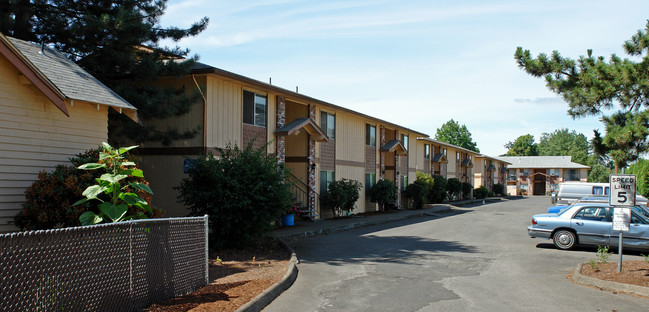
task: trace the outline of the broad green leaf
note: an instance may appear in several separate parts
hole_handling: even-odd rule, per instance
[[[102,150],[99,154],[99,160],[105,160],[105,159],[113,157],[110,153],[107,153],[103,151]]]
[[[119,198],[123,200],[126,204],[131,205],[142,204],[146,204],[147,202],[138,195],[134,193],[120,193]]]
[[[102,213],[112,220],[112,222],[117,222],[121,221],[121,220],[127,212],[128,208],[126,204],[121,203],[123,204],[114,205],[109,202],[105,202],[101,204],[100,203],[99,207]]]
[[[141,183],[136,183],[130,182],[129,185],[139,190],[141,190],[147,192],[151,194],[153,194],[153,193],[149,186],[145,184]]]
[[[121,174],[116,175],[109,173],[104,173],[100,178],[100,180],[107,181],[114,184],[123,179],[128,177],[127,175]]]
[[[87,225],[92,225],[97,224],[103,221],[103,218],[102,218],[91,211],[87,211],[85,212],[79,216],[79,219],[82,225],[86,226]]]
[[[102,145],[105,150],[111,150],[112,148],[113,147],[106,142],[102,142]]]
[[[105,168],[106,166],[105,164],[91,163],[87,163],[82,165],[81,164],[78,168],[78,169],[89,170],[93,170],[101,168]]]
[[[137,144],[136,146],[124,147],[119,148],[118,153],[119,154],[121,155],[122,154],[130,150],[138,147]]]
[[[136,163],[131,161],[125,161],[127,162],[122,162],[121,165],[124,166],[136,166]]]
[[[143,171],[139,169],[125,169],[127,170],[122,170],[123,175],[124,174],[127,174],[134,177],[144,177],[143,175]]]
[[[151,214],[153,214],[153,209],[150,205],[146,204],[144,204],[140,207],[142,208],[146,211]]]
[[[87,187],[82,194],[84,196],[88,199],[98,199],[97,196],[102,193],[107,189],[105,186],[95,185],[94,185]]]
[[[91,199],[85,198],[83,199],[82,199],[74,203],[72,206],[74,206],[82,204],[90,200]]]

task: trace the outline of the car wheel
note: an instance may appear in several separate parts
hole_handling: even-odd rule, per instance
[[[567,230],[560,230],[554,233],[553,239],[554,245],[559,249],[565,250],[572,249],[574,246],[576,242],[576,238],[575,234],[571,231]]]

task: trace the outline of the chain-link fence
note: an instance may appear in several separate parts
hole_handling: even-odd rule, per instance
[[[0,235],[0,311],[134,311],[160,301],[194,291],[208,283],[207,256],[207,215],[203,217],[189,218],[152,219],[90,226],[40,231],[20,232]]]

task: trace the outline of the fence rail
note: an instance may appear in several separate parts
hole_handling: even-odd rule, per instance
[[[207,258],[207,215],[203,217],[184,218],[152,219],[79,227],[39,231],[18,232],[0,235],[0,311],[135,311],[148,305],[191,292],[208,284]]]

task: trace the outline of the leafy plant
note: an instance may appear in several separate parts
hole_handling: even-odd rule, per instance
[[[483,199],[486,198],[489,192],[489,190],[484,186],[480,186],[480,187],[475,189],[474,192],[474,194],[475,198],[479,199]]]
[[[462,190],[463,198],[465,199],[469,199],[471,198],[471,194],[473,187],[469,182],[462,182]]]
[[[129,207],[135,207],[151,214],[155,213],[147,201],[134,192],[129,191],[129,187],[133,189],[153,194],[150,188],[146,184],[137,182],[128,182],[123,187],[120,182],[129,177],[138,177],[143,178],[143,172],[139,169],[127,168],[136,166],[134,162],[125,159],[124,154],[138,146],[134,146],[123,148],[114,148],[104,141],[101,152],[100,150],[98,163],[87,163],[78,167],[78,169],[89,170],[105,169],[108,171],[96,179],[97,183],[86,188],[82,195],[86,197],[73,204],[75,206],[83,204],[89,201],[96,200],[101,202],[98,206],[98,213],[90,210],[80,215],[79,219],[82,225],[88,225],[97,224],[105,221],[116,222],[133,219],[148,218],[143,212],[139,211],[134,214],[128,215]],[[109,200],[104,200],[99,197],[102,194],[108,195]]]
[[[433,175],[433,185],[428,195],[428,199],[430,203],[442,203],[447,199],[448,195],[446,190],[447,184],[447,179],[442,176],[438,175]]]
[[[371,188],[369,193],[371,201],[379,204],[381,210],[386,211],[387,207],[394,204],[397,199],[397,188],[395,184],[391,181],[387,180],[380,180]]]
[[[458,178],[449,178],[446,185],[446,189],[450,197],[456,200],[462,190],[462,185]]]
[[[598,262],[603,264],[608,263],[608,260],[609,258],[612,254],[612,252],[609,252],[609,247],[608,245],[604,246],[603,247],[598,245],[598,249],[596,255]]]
[[[501,196],[505,195],[505,186],[502,184],[501,184],[497,183],[499,184],[494,184],[492,187],[493,192],[498,196]]]
[[[405,197],[413,202],[414,209],[422,209],[425,202],[426,194],[428,193],[429,185],[423,181],[418,179],[414,182],[406,186],[404,193]]]
[[[192,215],[209,215],[210,235],[209,241],[212,248],[231,247],[241,248],[250,245],[273,229],[272,222],[287,212],[292,205],[292,195],[285,181],[288,177],[288,171],[278,164],[273,156],[267,154],[265,146],[255,149],[250,145],[241,150],[237,145],[224,148],[216,148],[219,157],[210,154],[195,159],[188,171],[188,177],[182,180],[181,184],[176,188],[179,192],[178,201],[187,206]]]
[[[600,268],[597,261],[594,259],[590,259],[589,263],[591,267],[595,270],[599,270]]]
[[[649,254],[645,255],[646,254],[641,254],[642,258],[643,256],[644,262],[648,262],[649,264]]]
[[[340,216],[344,212],[350,213],[353,209],[357,200],[359,199],[359,192],[362,186],[358,181],[344,178],[343,179],[331,182],[327,190],[326,190],[319,196],[324,207],[327,207],[333,211],[334,218]]]

